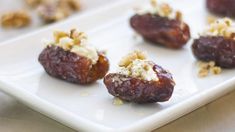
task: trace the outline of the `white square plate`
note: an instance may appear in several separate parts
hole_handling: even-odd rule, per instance
[[[92,11],[71,19],[65,22],[57,24],[27,35],[1,44],[0,47],[0,89],[5,92],[15,97],[27,105],[40,112],[56,120],[77,130],[96,131],[141,131],[152,130],[169,122],[233,90],[230,86],[235,85],[235,70],[223,70],[222,74],[201,79],[197,77],[197,67],[191,52],[190,47],[192,41],[189,42],[186,47],[180,50],[172,50],[147,43],[140,39],[135,39],[133,30],[129,27],[129,18],[134,14],[133,7],[140,5],[148,5],[148,1],[138,0],[124,0],[119,3],[103,7],[100,9]],[[45,46],[40,41],[45,38],[52,39],[52,31],[56,29],[67,30],[74,27],[78,27],[79,29],[88,33],[91,43],[100,49],[107,49],[109,58],[111,63],[111,71],[115,71],[116,65],[122,56],[134,49],[141,49],[147,51],[150,59],[167,69],[171,71],[176,82],[175,90],[172,97],[168,102],[143,105],[139,105],[131,103],[125,103],[124,105],[118,106],[112,104],[113,96],[109,95],[101,80],[91,85],[85,86],[77,85],[65,82],[51,77],[47,75],[37,60],[39,54]],[[207,14],[204,5],[204,0],[191,1],[187,0],[169,0],[168,2],[175,8],[182,10],[185,21],[191,26],[192,37],[196,37],[198,33],[205,27]]]

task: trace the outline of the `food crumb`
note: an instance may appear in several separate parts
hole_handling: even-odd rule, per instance
[[[113,104],[118,106],[119,105],[123,105],[124,104],[122,100],[119,98],[115,97],[113,101]]]
[[[209,73],[207,69],[200,69],[198,74],[200,78],[201,77],[205,77],[208,76],[208,72]]]
[[[198,64],[200,65],[198,65],[199,67],[198,76],[202,78],[202,77],[206,77],[207,76],[211,73],[211,74],[216,75],[220,74],[222,71],[221,67],[216,66],[214,61],[206,62],[202,62],[201,60]]]
[[[216,75],[220,74],[222,70],[221,69],[221,68],[216,66],[212,68],[211,67],[211,72],[215,75]]]
[[[212,16],[208,16],[207,19],[207,23],[210,24],[211,24],[216,21],[216,18]]]

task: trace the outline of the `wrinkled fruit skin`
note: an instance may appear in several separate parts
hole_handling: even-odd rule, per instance
[[[235,18],[235,1],[233,0],[207,0],[207,4],[206,2],[208,10],[213,13],[218,15],[227,16]]]
[[[200,37],[199,39],[195,39],[193,45],[192,44],[192,49],[193,53],[197,59],[204,61],[215,61],[216,65],[220,66],[224,68],[234,68],[235,66],[235,40],[234,40],[230,38],[226,38],[218,36],[214,37]]]
[[[158,75],[159,81],[148,81],[137,78],[135,78],[128,76],[116,73],[111,73],[105,76],[104,80],[104,84],[105,84],[110,94],[121,99],[125,101],[139,103],[151,103],[168,101],[172,95],[175,84],[171,74],[159,66],[155,65],[153,68],[156,72],[157,77]]]
[[[65,50],[57,46],[47,46],[41,53],[39,56],[39,61],[44,68],[47,73],[52,76],[70,82],[80,84],[86,84],[94,82],[99,79],[103,78],[105,76],[109,69],[109,62],[107,58],[101,53],[99,53],[99,58],[98,62],[94,65],[93,66],[91,60],[85,57],[81,56],[78,55],[69,51],[65,51]]]
[[[167,47],[176,49],[181,48],[185,45],[190,38],[190,30],[188,25],[178,20],[171,20],[165,17],[161,17],[157,15],[153,15],[149,13],[148,14],[140,15],[137,14],[132,17],[131,16],[130,23],[132,28],[138,33],[144,37],[144,39],[145,39],[154,43],[163,45]]]

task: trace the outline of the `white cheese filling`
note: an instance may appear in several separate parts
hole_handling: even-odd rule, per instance
[[[67,51],[70,51],[79,55],[82,56],[86,57],[92,61],[92,64],[96,64],[99,58],[99,56],[97,52],[96,48],[95,48],[87,43],[87,37],[82,32],[78,32],[78,31],[73,29],[70,34],[68,34],[64,32],[56,32],[54,35],[54,39],[56,39],[52,42],[49,42],[48,45],[55,45],[60,47]],[[71,37],[72,36],[74,37]]]
[[[177,19],[181,20],[182,19],[182,15],[181,12],[173,10],[173,9],[169,4],[165,3],[157,3],[157,0],[151,0],[151,4],[152,8],[151,9],[147,8],[139,10],[137,13],[141,15],[146,13],[157,14],[162,17],[166,17],[170,19]]]
[[[85,45],[86,46],[73,46],[73,49],[72,47],[71,52],[73,52],[79,55],[84,56],[90,59],[91,59],[92,63],[92,64],[96,64],[97,60],[98,62],[99,57],[97,53],[97,51],[94,47]]]
[[[144,79],[142,80],[153,81],[157,81],[158,79],[156,72],[153,70],[153,66],[154,66],[152,62],[145,60],[135,59],[137,60],[135,60],[130,64],[126,67],[119,67],[118,72],[119,73],[125,75],[134,77]]]

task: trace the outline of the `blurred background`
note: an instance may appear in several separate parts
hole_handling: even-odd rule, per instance
[[[0,42],[4,41],[35,30],[49,25],[57,22],[66,20],[68,18],[73,17],[89,10],[93,10],[94,9],[108,4],[111,3],[119,1],[120,0],[1,0],[0,3],[0,14],[1,18],[0,35]],[[10,21],[16,21],[17,18],[19,24]],[[22,23],[21,21],[22,18]],[[3,24],[4,21],[4,26]]]

